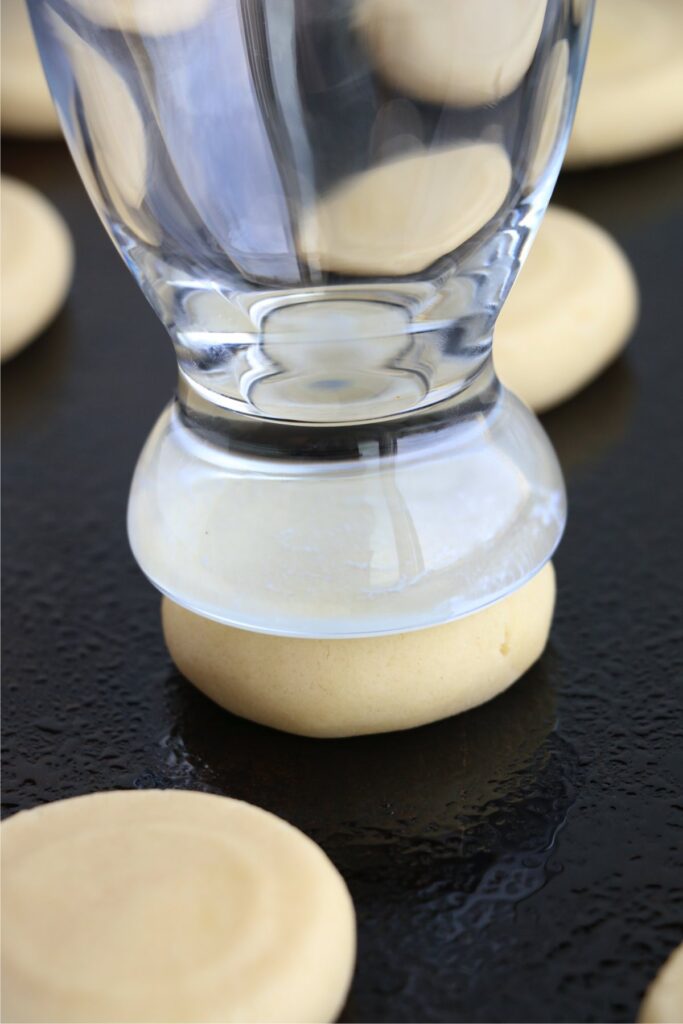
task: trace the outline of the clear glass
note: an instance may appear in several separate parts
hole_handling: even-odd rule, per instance
[[[135,473],[129,508],[129,537],[140,566],[160,589],[199,613],[245,628],[303,636],[355,636],[420,628],[470,613],[513,590],[542,567],[558,543],[565,521],[564,489],[553,451],[532,414],[499,387],[491,363],[492,333],[497,315],[543,214],[563,157],[587,45],[592,0],[28,0],[41,53],[71,151],[93,202],[118,249],[173,340],[179,367],[179,392],[150,437]]]

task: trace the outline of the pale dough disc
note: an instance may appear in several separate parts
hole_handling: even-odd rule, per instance
[[[18,352],[44,329],[60,309],[68,291],[73,271],[73,247],[69,230],[58,211],[36,189],[6,176],[2,176],[0,194],[2,228],[1,253],[3,290],[0,318],[0,357],[4,361]]]
[[[543,411],[567,399],[599,374],[624,346],[635,324],[638,307],[638,290],[633,272],[624,254],[613,239],[597,225],[577,213],[552,206],[547,212],[520,276],[503,307],[494,335],[494,362],[501,382],[536,411]]]
[[[31,27],[25,0],[2,0],[2,17],[0,83],[1,116],[2,131],[11,134],[42,137],[59,136],[61,132],[58,117],[45,78]]]
[[[234,714],[292,733],[320,737],[338,737],[407,729],[447,717],[488,701],[516,681],[541,655],[549,634],[555,598],[555,576],[550,563],[514,594],[475,614],[444,625],[408,633],[357,639],[304,639],[261,634],[229,627],[196,615],[165,597],[162,602],[162,621],[167,646],[179,670],[204,693]]]
[[[95,23],[107,28],[115,28],[125,32],[157,36],[168,35],[190,29],[201,21],[216,0],[69,0],[72,6]]]
[[[304,212],[298,236],[298,250],[307,260],[324,270],[351,275],[387,276],[419,272],[475,235],[499,210],[506,198],[511,183],[511,166],[505,150],[496,143],[473,142],[434,150],[421,149],[408,155],[376,166],[345,181]]]
[[[356,21],[378,74],[391,86],[413,97],[431,102],[467,107],[494,103],[511,93],[518,85],[530,67],[540,36],[548,0],[404,0],[357,0]]]
[[[318,1022],[336,1019],[350,982],[355,954],[355,926],[352,902],[342,878],[319,847],[298,830],[268,812],[237,800],[189,791],[152,790],[100,793],[57,802],[13,816],[2,825],[2,954],[3,1020],[19,1022],[121,1022]]]
[[[683,1019],[683,944],[680,944],[671,954],[646,992],[638,1018],[640,1024],[680,1024]]]
[[[608,163],[641,157],[683,143],[683,3],[679,0],[597,0],[593,31],[576,119],[566,158],[567,165],[576,167]]]

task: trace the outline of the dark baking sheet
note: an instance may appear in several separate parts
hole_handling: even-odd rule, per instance
[[[41,187],[64,213],[76,237],[78,270],[68,305],[45,335],[3,372],[4,526],[4,814],[79,793],[114,787],[190,787],[245,798],[285,817],[320,841],[348,880],[358,911],[360,956],[344,1021],[633,1021],[643,989],[668,953],[683,937],[683,646],[681,642],[683,485],[683,152],[608,171],[563,177],[555,198],[590,214],[617,235],[634,262],[642,288],[642,320],[628,353],[582,396],[544,418],[566,471],[571,504],[568,531],[558,556],[559,600],[551,644],[541,662],[509,693],[468,715],[408,733],[342,741],[314,741],[282,735],[229,716],[194,691],[174,670],[161,642],[158,597],[134,565],[125,540],[125,509],[130,476],[142,443],[175,383],[171,345],[98,223],[61,144],[5,144],[3,169]]]

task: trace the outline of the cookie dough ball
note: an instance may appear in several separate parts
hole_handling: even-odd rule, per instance
[[[368,49],[372,63],[379,76],[392,87],[412,97],[430,102],[467,107],[495,103],[511,93],[519,84],[531,65],[543,24],[548,0],[418,0],[358,0],[356,23]]]
[[[640,1024],[679,1024],[683,1019],[683,944],[680,944],[670,956],[647,991],[640,1010],[639,1019]]]
[[[138,1022],[315,1022],[336,1020],[350,982],[355,954],[354,908],[343,880],[320,848],[299,831],[268,812],[239,801],[196,792],[150,790],[100,793],[49,804],[11,817],[2,825],[2,950],[3,1020],[19,1022]]]
[[[213,5],[216,0],[69,0],[70,4],[82,14],[100,26],[143,35],[162,36],[188,30],[201,21]]]
[[[683,3],[679,0],[597,0],[593,31],[576,119],[566,158],[567,166],[577,167],[611,163],[645,156],[683,143]]]
[[[69,231],[60,214],[41,194],[31,187],[4,175],[0,184],[0,199],[2,224],[1,253],[3,280],[3,298],[0,316],[0,356],[3,361],[16,354],[46,327],[62,306],[71,282],[73,267],[73,247]]]
[[[450,716],[486,702],[511,685],[541,656],[549,634],[555,598],[555,576],[550,563],[515,593],[479,612],[444,625],[408,633],[357,639],[305,639],[276,636],[240,630],[201,617],[165,598],[162,602],[162,621],[167,646],[179,670],[204,693],[234,714],[292,733],[320,737],[338,737],[407,729]]]
[[[502,310],[494,335],[494,363],[502,383],[538,412],[546,410],[570,397],[597,376],[623,348],[634,327],[638,309],[638,290],[634,274],[623,252],[606,232],[583,216],[559,207],[551,207],[546,214],[527,260]]]
[[[302,256],[320,269],[348,275],[393,276],[419,272],[475,235],[499,210],[506,198],[511,182],[511,166],[505,150],[499,144],[478,142],[431,150],[421,149],[395,160],[380,164],[345,181],[304,213],[298,236],[298,249]]]
[[[1,118],[2,132],[8,134],[42,137],[55,137],[61,134],[59,122],[44,75],[32,30],[25,0],[2,0],[2,19],[0,79]]]

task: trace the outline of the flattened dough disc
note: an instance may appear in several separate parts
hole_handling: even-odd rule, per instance
[[[155,36],[162,36],[188,30],[199,23],[217,0],[69,0],[70,4],[86,17],[105,28],[114,28],[124,32]]]
[[[496,143],[472,142],[433,150],[423,149],[378,165],[344,181],[304,212],[298,236],[298,249],[303,256],[323,270],[352,275],[387,276],[416,273],[456,248],[477,233],[499,210],[506,198],[511,183],[511,166],[505,150]]]
[[[681,944],[671,954],[648,989],[642,1004],[638,1019],[641,1024],[679,1024],[683,1019],[683,944]]]
[[[261,634],[232,628],[198,616],[164,597],[162,604],[162,619],[167,646],[179,670],[202,691],[231,712],[264,724],[293,733],[322,737],[358,735],[410,728],[450,716],[490,700],[517,680],[541,655],[550,630],[555,596],[555,576],[550,563],[515,593],[479,612],[444,625],[408,633],[356,639],[304,639]]]
[[[15,135],[43,137],[59,136],[61,132],[59,121],[44,75],[31,26],[25,0],[2,0],[2,20],[0,78],[1,117],[2,131]]]
[[[0,356],[3,361],[16,354],[45,328],[61,307],[68,291],[73,271],[73,247],[69,231],[61,216],[48,200],[33,188],[13,178],[3,176],[0,183],[0,193],[2,228],[2,265],[3,283],[0,322]]]
[[[103,792],[50,804],[11,817],[2,825],[3,1019],[14,1022],[194,1022],[313,1022],[334,1020],[349,986],[355,954],[354,912],[345,883],[321,849],[302,833],[270,813],[240,801],[186,790]]]
[[[531,65],[543,24],[547,0],[420,0],[357,0],[356,21],[377,72],[384,81],[409,96],[430,102],[467,107],[494,103],[508,95],[517,87]]]
[[[576,118],[566,157],[567,166],[576,167],[604,164],[642,157],[683,143],[683,3],[679,0],[597,0],[593,31]]]
[[[616,356],[626,343],[636,321],[638,306],[638,290],[633,272],[624,254],[613,239],[600,227],[581,215],[559,207],[551,207],[547,212],[526,262],[502,310],[494,335],[494,362],[501,381],[536,411],[543,411],[567,399],[596,377]]]

